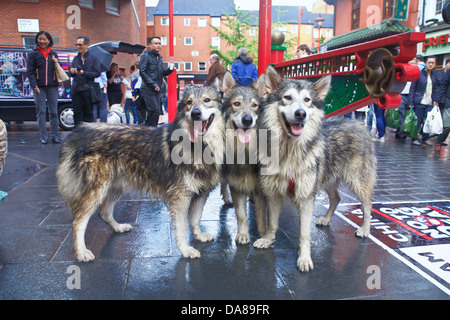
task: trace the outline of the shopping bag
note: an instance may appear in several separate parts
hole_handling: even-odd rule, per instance
[[[418,136],[418,120],[416,115],[413,109],[406,110],[405,117],[402,128],[402,133],[404,136],[408,136],[412,138],[417,138]]]
[[[386,123],[387,127],[394,128],[398,128],[399,124],[399,109],[397,108],[395,109],[389,109],[387,110],[385,115],[386,119]]]
[[[425,133],[432,134],[441,134],[443,131],[443,123],[441,114],[440,110],[438,106],[434,106],[432,110],[428,112],[423,128],[423,132]]]
[[[69,78],[65,71],[62,68],[59,63],[56,63],[54,64],[56,76],[58,82],[61,83],[69,80]]]

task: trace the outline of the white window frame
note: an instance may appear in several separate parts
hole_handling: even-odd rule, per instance
[[[192,46],[193,44],[193,37],[184,37],[184,45],[187,46]],[[190,43],[187,42],[189,42],[188,38],[189,40],[190,38]]]
[[[192,71],[192,62],[183,62],[183,65],[184,71]],[[188,63],[190,66],[190,68],[185,67],[187,66]]]
[[[206,62],[198,62],[198,71],[206,71],[206,66],[207,66]],[[203,68],[201,68],[201,64],[203,64]]]
[[[169,26],[169,18],[167,17],[161,17],[161,26]]]
[[[211,23],[211,25],[215,27],[220,28],[221,24],[221,18],[219,17],[213,17]]]
[[[207,19],[204,17],[200,17],[202,18],[198,18],[198,25],[199,29],[201,26],[201,28],[205,27],[206,29],[207,25]]]
[[[189,17],[185,17],[184,20],[184,26],[190,26],[190,18]]]
[[[220,45],[221,41],[220,37],[212,37],[211,42],[212,47],[214,47],[218,49],[219,51],[220,49]]]

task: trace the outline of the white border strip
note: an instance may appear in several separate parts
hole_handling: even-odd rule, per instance
[[[386,245],[382,242],[370,234],[369,238],[402,262],[422,276],[440,289],[448,295],[450,296],[450,290],[428,274],[423,271],[394,250]],[[358,230],[359,226],[358,225],[346,217],[338,211],[335,211],[335,214],[343,220]],[[398,202],[383,202],[382,204],[404,203],[439,202],[449,201],[447,200],[439,200],[435,201],[406,202],[404,201]]]

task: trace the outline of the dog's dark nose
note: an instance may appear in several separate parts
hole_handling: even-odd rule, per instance
[[[192,121],[193,120],[200,120],[202,115],[202,114],[201,110],[197,109],[193,109],[191,112]]]
[[[295,118],[298,120],[304,120],[306,117],[306,111],[302,109],[299,109],[295,111]]]
[[[251,116],[249,115],[244,115],[242,118],[242,124],[246,126],[247,127],[251,126],[253,122],[253,120]]]

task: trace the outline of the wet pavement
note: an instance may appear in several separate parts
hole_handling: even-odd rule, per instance
[[[86,243],[97,258],[91,263],[78,263],[73,259],[71,218],[57,189],[55,173],[60,145],[41,143],[34,123],[9,128],[9,150],[4,171],[0,178],[0,190],[8,192],[7,197],[0,201],[0,299],[74,299],[255,300],[340,299],[435,299],[448,300],[450,296],[450,249],[450,172],[449,147],[437,152],[431,147],[412,146],[409,139],[398,140],[388,131],[385,143],[376,142],[378,161],[378,182],[373,197],[375,214],[370,239],[360,239],[354,236],[359,201],[344,187],[340,187],[341,203],[329,227],[312,227],[312,258],[315,269],[308,273],[300,273],[296,267],[298,244],[298,219],[291,203],[287,202],[284,206],[274,247],[265,250],[255,249],[250,245],[239,245],[234,241],[237,231],[234,208],[223,205],[218,188],[208,198],[200,226],[216,237],[213,243],[199,243],[189,234],[189,242],[203,254],[200,259],[191,260],[183,258],[176,247],[170,214],[164,205],[136,192],[126,193],[116,205],[115,216],[119,222],[133,224],[133,231],[117,235],[97,216],[91,217],[86,234]],[[324,214],[328,205],[326,195],[322,192],[316,201],[314,219]],[[258,238],[253,205],[248,203],[251,242]],[[435,271],[427,262],[439,267]],[[69,134],[61,131],[63,139]]]

